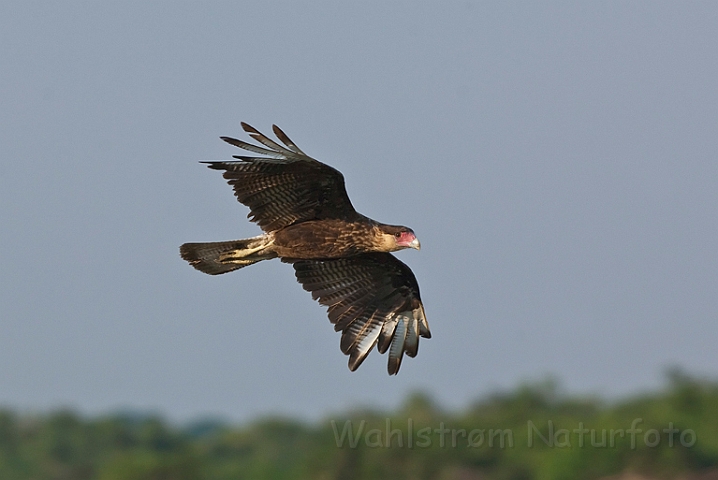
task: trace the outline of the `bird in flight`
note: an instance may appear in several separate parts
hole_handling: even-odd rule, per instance
[[[379,223],[357,212],[352,205],[346,192],[343,175],[335,169],[312,158],[299,149],[276,124],[273,130],[283,147],[243,121],[242,127],[260,146],[229,137],[221,137],[225,142],[260,156],[234,155],[235,161],[207,161],[209,168],[223,171],[239,202],[250,208],[248,219],[258,224],[264,233],[254,238],[208,243],[185,243],[180,248],[181,257],[198,270],[211,275],[223,274],[265,260],[276,258],[293,265],[298,282],[321,304],[328,307],[328,316],[336,331],[342,331],[340,348],[349,358],[348,365],[351,372],[357,369],[376,344],[380,353],[388,352],[388,374],[398,373],[404,353],[410,357],[417,356],[419,337],[431,338],[416,279],[410,268],[390,253],[405,248],[420,249],[420,244],[411,228]]]

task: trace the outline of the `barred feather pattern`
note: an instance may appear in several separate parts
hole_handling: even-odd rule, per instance
[[[224,177],[233,188],[238,201],[250,208],[249,219],[257,224],[266,232],[272,232],[301,221],[340,218],[350,220],[358,216],[347,195],[343,176],[339,171],[308,156],[297,147],[284,132],[275,125],[273,129],[279,140],[283,142],[286,148],[273,141],[246,123],[242,123],[243,129],[264,146],[262,147],[229,137],[221,137],[225,142],[264,157],[237,155],[233,157],[241,161],[223,162],[206,162],[211,169],[224,170]]]
[[[263,260],[273,259],[277,256],[273,251],[265,249],[271,245],[272,239],[266,235],[256,237],[230,241],[198,243],[185,243],[180,248],[180,256],[198,270],[211,275],[217,275],[233,271]]]
[[[376,344],[381,354],[388,350],[388,371],[391,376],[399,371],[403,355],[414,357],[418,352],[419,337],[431,338],[431,334],[420,297],[418,284],[410,268],[389,253],[367,253],[350,257],[327,260],[282,260],[293,264],[297,279],[307,291],[311,292],[313,298],[328,307],[328,315],[336,330],[342,332],[340,346],[343,353],[349,355],[349,368],[353,371],[358,368]]]

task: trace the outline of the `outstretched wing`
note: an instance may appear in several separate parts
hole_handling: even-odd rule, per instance
[[[353,371],[357,369],[374,346],[378,344],[379,353],[384,353],[389,349],[388,371],[391,376],[397,373],[404,353],[411,357],[417,356],[419,337],[431,338],[430,332],[419,293],[418,283],[410,268],[389,253],[366,253],[357,256],[327,260],[283,260],[293,263],[297,279],[307,291],[311,292],[313,298],[328,307],[328,316],[337,331],[342,331],[341,351],[349,356],[349,368]]]
[[[271,232],[301,221],[331,218],[350,218],[357,215],[347,195],[342,173],[306,155],[274,124],[273,129],[276,136],[286,147],[280,145],[242,121],[243,129],[264,146],[259,146],[229,137],[220,137],[225,141],[240,148],[263,156],[253,156],[235,155],[239,162],[207,162],[210,168],[224,171],[223,175],[233,187],[237,200],[250,208],[249,218],[258,224],[266,232]]]

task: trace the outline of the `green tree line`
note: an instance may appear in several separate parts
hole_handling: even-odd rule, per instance
[[[367,410],[348,412],[313,424],[285,418],[264,418],[242,426],[208,421],[179,427],[152,415],[115,415],[87,418],[67,409],[39,415],[18,414],[8,409],[0,409],[0,480],[144,480],[333,479],[536,479],[595,479],[624,472],[634,472],[656,478],[689,478],[691,472],[704,472],[718,466],[718,383],[673,372],[665,389],[615,402],[563,395],[552,381],[528,385],[478,400],[464,411],[446,411],[420,392],[409,397],[401,408],[390,412]]]

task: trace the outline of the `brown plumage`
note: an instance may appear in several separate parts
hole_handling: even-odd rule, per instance
[[[213,275],[229,272],[260,261],[275,258],[293,265],[297,279],[315,300],[328,307],[328,316],[337,331],[342,331],[341,351],[349,356],[349,369],[355,371],[376,344],[381,354],[389,350],[389,375],[397,374],[404,353],[413,358],[417,354],[419,337],[431,338],[416,279],[409,267],[388,253],[406,248],[419,248],[419,243],[412,230],[406,227],[381,224],[356,212],[347,196],[342,173],[306,155],[275,124],[274,133],[284,146],[273,141],[246,123],[242,123],[243,129],[263,147],[228,137],[220,137],[230,144],[262,156],[234,155],[239,161],[223,162],[207,162],[212,169],[222,170],[239,201],[250,208],[249,218],[261,227],[265,234],[252,238],[232,241],[205,243],[186,243],[180,247],[181,256],[198,270]]]

